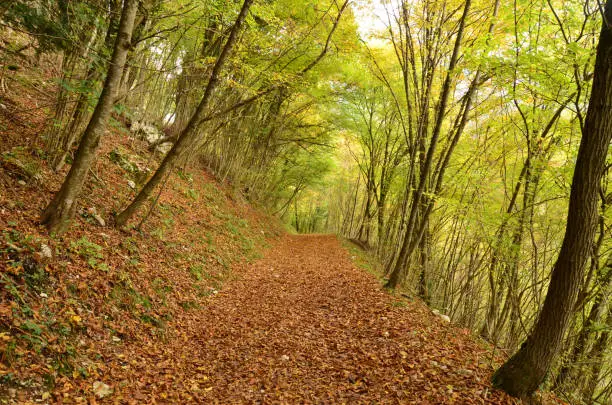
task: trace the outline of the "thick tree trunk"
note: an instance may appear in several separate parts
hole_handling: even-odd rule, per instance
[[[544,380],[556,355],[568,324],[573,313],[575,304],[583,279],[586,262],[592,247],[598,213],[598,191],[603,173],[607,151],[612,137],[612,110],[609,106],[612,102],[612,29],[604,22],[597,51],[592,92],[577,160],[572,184],[565,237],[556,263],[554,267],[547,295],[538,320],[530,335],[517,353],[508,360],[493,376],[493,384],[514,396],[525,397],[532,395]],[[607,0],[605,13],[607,21],[612,21],[612,0]]]
[[[108,72],[100,97],[87,127],[84,133],[71,168],[59,191],[44,211],[41,218],[41,222],[46,225],[51,233],[60,233],[66,230],[76,210],[78,198],[92,163],[96,156],[101,136],[105,129],[111,113],[130,45],[133,26],[138,7],[139,0],[126,0],[122,12],[119,29],[115,42],[113,54],[109,65]]]

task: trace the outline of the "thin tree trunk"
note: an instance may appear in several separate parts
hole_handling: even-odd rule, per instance
[[[454,72],[458,59],[465,26],[471,5],[471,0],[466,0],[460,22],[451,58],[449,63],[447,75],[443,84],[434,128],[427,153],[426,157],[420,177],[418,187],[413,197],[408,223],[406,231],[399,256],[395,266],[385,287],[395,289],[399,283],[407,258],[410,257],[416,246],[414,240],[416,235],[413,235],[418,209],[421,205],[421,199],[425,191],[425,183],[427,182],[432,164],[436,147],[446,113],[446,109],[451,90]]]
[[[122,73],[126,60],[131,41],[131,37],[135,18],[138,8],[138,0],[126,0],[122,12],[119,29],[103,89],[91,119],[84,133],[71,168],[59,191],[43,212],[41,222],[46,225],[51,233],[61,233],[67,229],[76,210],[79,195],[87,177],[88,172],[96,156],[101,136],[105,129],[113,107],[115,97],[119,87]]]
[[[170,168],[174,166],[184,153],[188,149],[192,146],[197,138],[199,125],[207,110],[214,91],[217,87],[220,81],[220,75],[226,61],[231,54],[237,41],[239,32],[247,15],[248,11],[254,0],[245,0],[222,51],[217,60],[212,70],[210,79],[206,88],[203,96],[195,112],[179,136],[176,142],[168,153],[155,173],[138,194],[130,205],[117,215],[116,220],[117,226],[123,226],[130,219],[152,194],[155,189],[162,181],[165,175]]]

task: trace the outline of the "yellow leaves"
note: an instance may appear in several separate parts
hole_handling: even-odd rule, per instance
[[[76,315],[72,315],[70,318],[71,323],[78,325],[82,322],[82,318],[80,316]]]

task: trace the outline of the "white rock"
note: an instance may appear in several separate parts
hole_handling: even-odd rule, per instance
[[[281,358],[282,361],[286,361],[290,360],[290,357],[287,355],[282,355]]]
[[[128,185],[131,189],[135,189],[136,187],[136,183],[134,181],[130,180],[129,179],[127,183]]]
[[[39,294],[40,296],[40,297],[44,298],[48,298],[48,295],[45,293],[43,292]]]
[[[98,214],[97,213],[93,215],[93,218],[97,221],[99,225],[103,227],[106,226],[105,220]]]
[[[42,243],[40,253],[42,257],[46,259],[50,259],[53,257],[53,253],[51,249],[48,245]]]
[[[92,217],[97,221],[100,226],[106,226],[105,220],[98,214],[96,209],[95,207],[91,207],[88,211],[91,216]]]
[[[18,183],[19,185],[24,186],[26,185],[26,182],[23,180],[19,180]]]
[[[160,139],[164,137],[164,133],[154,126],[145,122],[141,121],[136,121],[132,123],[130,129],[133,134],[144,139],[149,143],[152,144],[156,142]]]
[[[108,385],[100,381],[95,381],[93,384],[93,391],[96,396],[100,399],[112,394],[113,393],[113,389]]]
[[[432,309],[432,313],[438,317],[446,322],[450,323],[451,321],[450,317],[444,314],[441,314],[438,309],[434,309],[433,311]]]

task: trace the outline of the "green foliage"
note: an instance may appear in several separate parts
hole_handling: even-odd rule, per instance
[[[108,271],[108,266],[104,261],[103,247],[95,243],[90,241],[87,237],[84,236],[79,239],[70,243],[71,250],[75,252],[84,259],[85,259],[90,267],[104,271]]]

